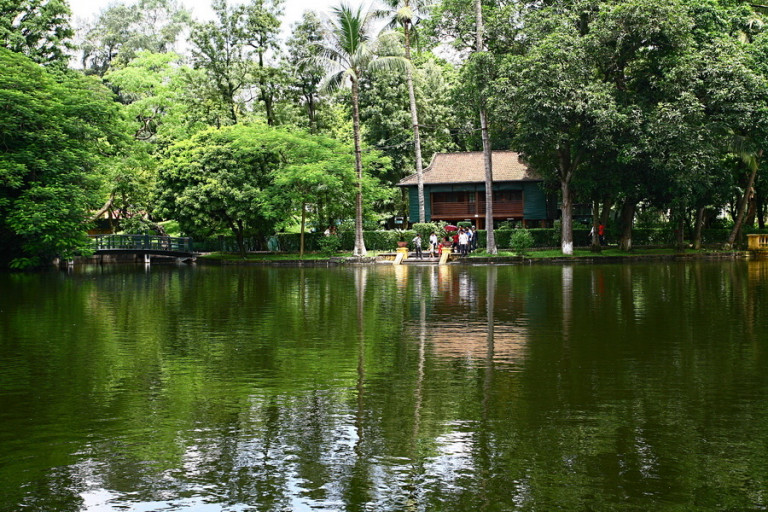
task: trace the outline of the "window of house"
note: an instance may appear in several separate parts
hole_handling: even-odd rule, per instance
[[[494,191],[493,196],[494,202],[517,202],[522,201],[522,191],[516,190],[510,190],[506,191]]]
[[[439,193],[433,193],[433,201],[438,202],[448,203],[453,202],[465,202],[465,193],[459,192],[441,192]]]

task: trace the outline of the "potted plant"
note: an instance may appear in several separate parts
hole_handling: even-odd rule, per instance
[[[403,230],[399,230],[398,228],[397,233],[397,246],[401,248],[403,247],[407,247],[407,243],[405,231]]]

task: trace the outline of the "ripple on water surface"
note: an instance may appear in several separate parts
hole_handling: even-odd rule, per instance
[[[174,511],[317,510],[449,510],[542,509],[649,510],[665,508],[708,510],[765,508],[763,495],[768,459],[768,379],[764,370],[768,327],[768,273],[764,267],[732,262],[715,264],[510,267],[456,267],[309,269],[169,267],[102,269],[84,273],[0,277],[0,510]]]

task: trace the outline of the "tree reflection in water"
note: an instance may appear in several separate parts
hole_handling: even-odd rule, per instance
[[[768,478],[768,378],[766,374],[768,271],[765,261],[707,263],[556,267],[356,267],[345,269],[201,268],[105,268],[70,274],[0,275],[0,510],[544,510],[759,509],[767,506],[763,492]]]

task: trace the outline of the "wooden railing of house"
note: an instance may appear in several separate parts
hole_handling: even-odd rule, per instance
[[[485,201],[475,202],[442,202],[432,201],[432,217],[458,218],[469,215],[480,214],[485,214]],[[523,201],[514,201],[512,202],[494,202],[494,217],[506,218],[511,217],[523,217]]]

